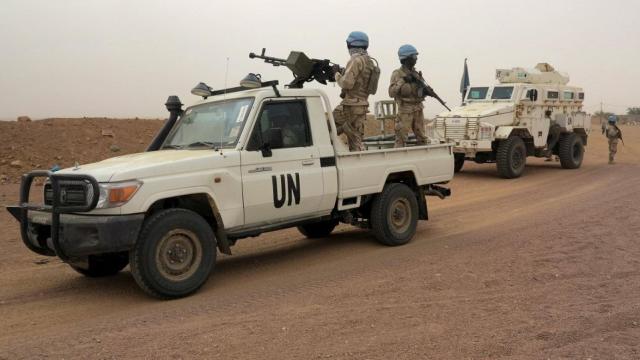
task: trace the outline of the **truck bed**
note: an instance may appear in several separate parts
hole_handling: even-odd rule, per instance
[[[342,199],[382,192],[388,174],[407,171],[413,173],[418,185],[423,185],[446,182],[452,179],[454,173],[452,144],[435,144],[428,145],[400,148],[360,151],[362,152],[339,152],[336,156],[338,175],[338,198]]]

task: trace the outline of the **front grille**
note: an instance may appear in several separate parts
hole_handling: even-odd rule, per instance
[[[453,121],[446,122],[446,119],[438,119],[436,122],[436,127],[441,133],[444,132],[446,138],[452,140],[461,140],[476,139],[478,134],[479,126],[478,119],[474,118],[456,118],[454,119],[460,123],[453,123]]]
[[[84,181],[60,181],[60,190],[59,203],[63,206],[85,206],[90,204],[93,198],[93,189],[89,183]],[[44,200],[46,205],[52,205],[53,201],[53,190],[51,184],[47,183],[44,188]]]
[[[445,129],[445,135],[447,139],[460,140],[465,139],[466,131],[466,124],[446,124]]]
[[[477,135],[479,130],[479,126],[478,119],[476,118],[468,118],[467,121],[467,135],[468,139],[477,139]]]

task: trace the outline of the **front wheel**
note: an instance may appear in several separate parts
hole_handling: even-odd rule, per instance
[[[118,253],[113,253],[94,255],[89,255],[87,259],[87,263],[82,265],[74,264],[69,264],[72,269],[81,274],[88,277],[106,277],[115,275],[127,266],[129,262],[128,252],[120,252]]]
[[[373,233],[378,241],[384,245],[393,246],[402,245],[408,243],[415,234],[418,220],[418,205],[416,195],[407,185],[397,183],[393,183],[385,186],[381,194],[376,197],[372,205],[370,219]]]
[[[465,159],[465,155],[463,154],[455,154],[454,157],[454,173],[457,173],[461,171],[464,165]]]
[[[580,167],[582,163],[584,154],[584,146],[582,141],[578,135],[574,133],[567,134],[562,134],[559,143],[559,156],[562,168],[569,169],[576,169]]]
[[[131,271],[138,285],[148,294],[155,297],[165,299],[184,297],[198,290],[205,282],[213,269],[216,258],[216,242],[214,233],[208,223],[199,215],[192,211],[184,209],[168,209],[156,213],[146,220],[134,249],[130,253],[130,259]]]
[[[501,177],[511,179],[520,177],[524,170],[526,162],[526,157],[527,155],[525,143],[520,137],[514,136],[499,142],[496,158],[496,163],[498,172]]]

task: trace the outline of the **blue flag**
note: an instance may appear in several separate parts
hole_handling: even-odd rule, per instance
[[[466,95],[466,93],[470,85],[469,75],[468,70],[467,64],[467,60],[465,57],[464,64],[464,68],[462,77],[460,85],[460,92],[462,96],[462,102],[464,102],[464,99]]]

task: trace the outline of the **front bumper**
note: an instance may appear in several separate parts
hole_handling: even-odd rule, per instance
[[[48,171],[33,171],[23,176],[20,191],[20,205],[8,207],[8,211],[20,222],[21,236],[26,247],[39,254],[49,256],[58,256],[64,261],[70,261],[80,257],[96,254],[122,251],[130,249],[136,240],[144,218],[144,214],[138,214],[114,216],[110,215],[92,215],[88,214],[96,207],[98,200],[99,186],[95,178],[87,175],[65,174],[58,174]],[[36,177],[48,178],[52,187],[52,204],[35,204],[29,202],[31,184]],[[86,204],[67,204],[65,198],[65,191],[61,187],[61,182],[72,181],[84,184]]]
[[[68,258],[74,258],[97,254],[127,251],[133,247],[137,238],[144,219],[144,214],[138,214],[114,216],[103,216],[71,214],[61,214],[59,222],[59,247]],[[39,254],[48,255],[56,255],[55,247],[52,242],[51,232],[52,228],[52,214],[40,211],[29,211],[26,221],[27,225],[26,230],[23,234],[23,241],[28,242],[30,248]],[[20,209],[19,207],[9,207],[9,211],[13,213]]]
[[[492,140],[452,140],[455,144],[453,149],[455,153],[465,153],[467,157],[472,157],[478,152],[492,152]]]

